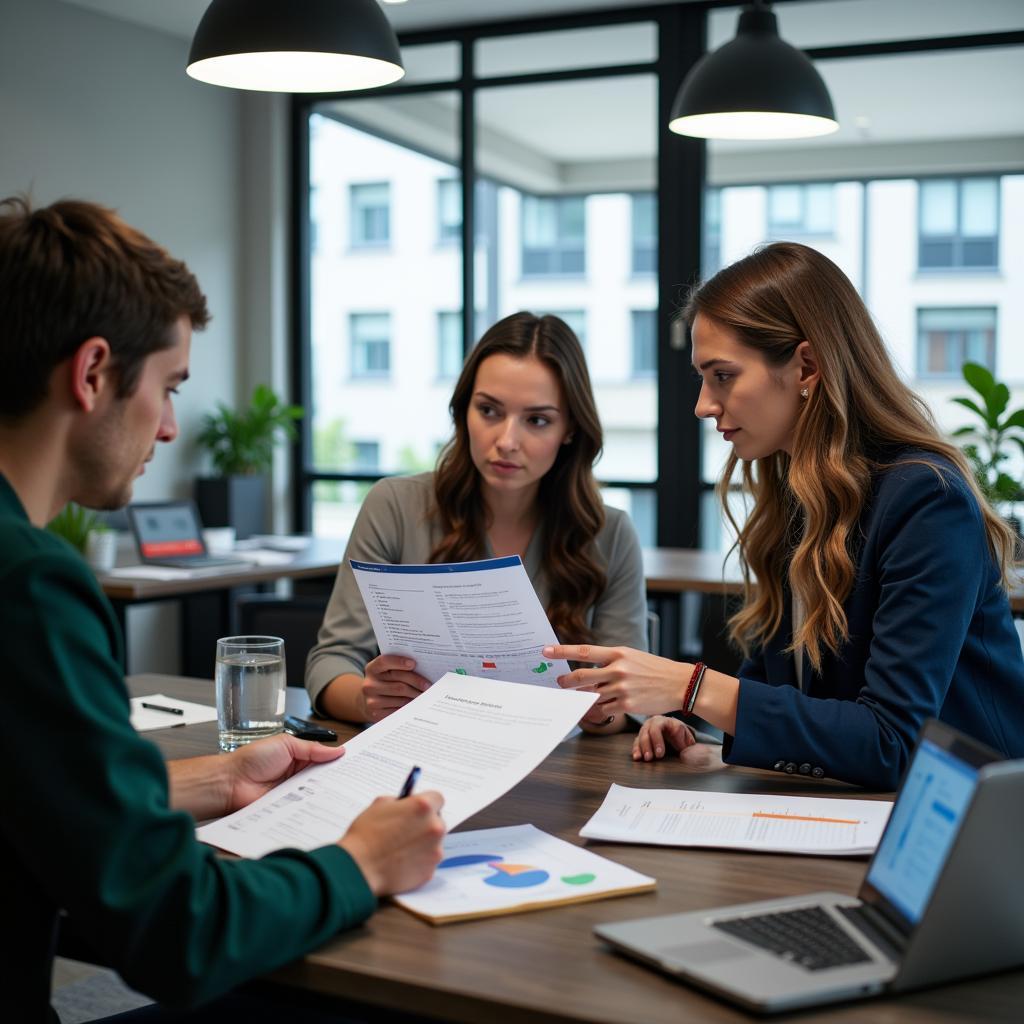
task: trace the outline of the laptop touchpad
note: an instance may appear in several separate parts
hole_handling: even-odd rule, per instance
[[[749,957],[758,955],[755,951],[749,950],[737,943],[726,941],[710,941],[698,943],[668,947],[660,951],[661,960],[668,964],[694,967],[707,965],[726,960]]]

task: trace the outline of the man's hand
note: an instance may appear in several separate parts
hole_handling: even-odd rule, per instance
[[[327,746],[317,742],[302,740],[286,733],[282,733],[240,747],[223,759],[229,763],[229,787],[226,814],[244,807],[310,764],[333,761],[344,755],[344,746]]]
[[[442,840],[446,830],[439,813],[444,799],[438,792],[423,792],[406,798],[378,797],[369,808],[357,817],[339,843],[354,859],[376,896],[390,895],[415,889],[429,880],[442,857]]]
[[[379,655],[367,664],[359,698],[365,713],[365,721],[373,723],[380,721],[412,700],[431,685],[429,680],[414,671],[416,663],[413,659],[398,655]]]

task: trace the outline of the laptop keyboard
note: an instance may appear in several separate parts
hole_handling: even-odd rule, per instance
[[[730,935],[762,948],[811,971],[872,961],[871,957],[819,906],[795,910],[714,921],[714,927]]]

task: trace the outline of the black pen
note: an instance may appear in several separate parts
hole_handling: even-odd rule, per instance
[[[403,785],[399,794],[399,799],[407,797],[411,794],[418,778],[421,770],[419,766],[413,766],[410,771]]]
[[[146,709],[168,713],[176,715],[183,715],[184,713],[183,709],[144,702],[141,702],[141,707]]]

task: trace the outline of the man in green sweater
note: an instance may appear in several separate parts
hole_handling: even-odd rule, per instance
[[[67,200],[33,212],[20,198],[0,202],[0,622],[4,638],[4,712],[0,717],[0,742],[12,774],[0,826],[0,876],[7,881],[4,1004],[19,1022],[55,1020],[49,1001],[52,958],[61,913],[81,938],[135,988],[171,1006],[192,1007],[295,958],[372,914],[378,896],[413,888],[429,879],[441,855],[440,795],[377,800],[334,845],[306,853],[288,849],[255,861],[221,859],[194,838],[195,820],[223,815],[247,804],[307,764],[340,756],[341,751],[281,735],[223,755],[165,764],[156,747],[134,732],[121,666],[122,641],[114,616],[92,573],[70,547],[42,528],[71,499],[91,508],[112,509],[124,505],[157,444],[178,434],[171,398],[187,377],[191,330],[207,323],[206,301],[188,268],[105,208]]]

